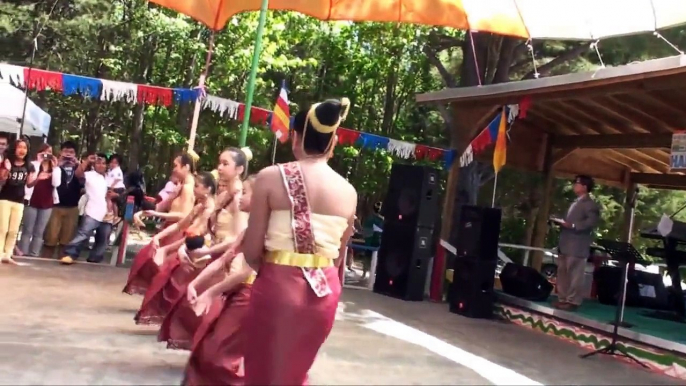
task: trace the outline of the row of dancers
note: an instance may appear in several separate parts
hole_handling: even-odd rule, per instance
[[[167,343],[168,348],[191,351],[184,375],[183,385],[303,385],[319,350],[331,331],[341,290],[342,263],[346,244],[352,233],[357,197],[356,190],[327,164],[337,140],[336,131],[349,110],[349,100],[319,102],[296,114],[292,125],[291,144],[296,161],[265,168],[256,175],[245,177],[251,156],[249,149],[228,148],[221,153],[215,174],[194,171],[194,153],[184,154],[175,159],[173,172],[181,183],[172,194],[143,215],[162,218],[166,225],[134,258],[124,292],[143,295],[143,301],[134,319],[137,324],[160,325],[158,340]]]

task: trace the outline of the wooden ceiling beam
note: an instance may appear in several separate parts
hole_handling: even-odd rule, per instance
[[[658,134],[632,133],[634,134],[618,134],[574,135],[555,136],[552,140],[552,147],[559,149],[575,149],[579,148],[596,149],[640,149],[671,148],[671,143],[672,135],[664,133]]]
[[[635,127],[635,123],[627,117],[622,115],[611,109],[607,108],[601,104],[591,102],[587,102],[579,100],[569,100],[567,101],[559,101],[558,103],[562,104],[573,110],[575,114],[579,114],[584,117],[589,121],[593,122],[593,125],[598,126],[600,122],[606,122],[604,126],[611,129],[614,133],[623,133],[640,131]]]
[[[686,189],[686,175],[680,174],[665,174],[643,173],[631,173],[631,180],[633,183],[664,188],[675,189]]]
[[[612,96],[608,96],[595,99],[597,101],[597,105],[605,107],[613,110],[629,119],[635,123],[635,127],[641,129],[646,132],[671,132],[670,125],[661,119],[659,118],[653,117],[634,105],[623,102]]]
[[[686,118],[683,110],[680,110],[671,105],[665,103],[647,92],[642,93],[615,95],[615,99],[624,104],[633,106],[635,110],[638,106],[642,112],[652,119],[664,122],[666,126],[672,130],[686,128]],[[664,91],[667,93],[672,93],[672,91]]]
[[[677,94],[681,97],[675,98],[671,98],[667,96],[662,92],[652,92],[648,91],[644,94],[649,95],[653,99],[666,106],[668,106],[677,111],[683,114],[683,105],[681,101],[683,100],[683,95],[678,88],[669,89],[669,93],[673,95]]]
[[[557,102],[561,109],[567,109],[571,114],[573,120],[580,123],[585,124],[587,128],[601,134],[626,134],[617,127],[602,123],[606,120],[599,122],[593,115],[593,108],[601,105],[597,104],[588,104],[577,101],[574,102],[582,107],[576,107],[573,103],[565,102]],[[631,149],[627,149],[624,153],[632,156],[633,159],[642,163],[659,172],[665,172],[668,165],[668,155],[658,150],[648,150],[641,152]],[[640,131],[640,129],[628,129],[633,132]],[[593,129],[594,126],[602,129],[602,133],[599,129]]]
[[[557,165],[561,163],[563,161],[575,151],[578,149],[576,148],[567,148],[563,149],[560,149],[554,152],[553,156],[552,165],[553,168]]]
[[[592,117],[588,116],[574,107],[571,106],[572,114],[563,114],[555,108],[555,104],[546,103],[538,106],[538,110],[552,117],[561,123],[565,123],[569,126],[577,128],[585,134],[616,134],[621,133],[617,129],[609,127],[600,123],[602,129],[588,127],[591,125],[596,125],[600,122],[594,122]],[[668,167],[667,163],[632,149],[627,149],[622,152],[614,150],[608,149],[607,152],[613,154],[611,158],[615,161],[632,168],[632,170],[644,172],[654,172],[661,173],[665,172]],[[619,162],[618,157],[622,159],[630,158],[633,162],[627,163]]]

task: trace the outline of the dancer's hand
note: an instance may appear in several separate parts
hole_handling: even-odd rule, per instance
[[[208,248],[204,247],[188,252],[186,249],[185,252],[187,253],[187,257],[192,258],[190,259],[196,260],[208,254]]]
[[[158,237],[156,236],[154,236],[151,241],[152,248],[155,250],[158,250],[160,247],[160,241]]]
[[[205,315],[209,312],[213,298],[209,292],[210,291],[205,291],[204,293],[197,297],[193,304],[193,308],[196,316],[200,316]]]
[[[196,302],[198,297],[197,292],[197,291],[193,282],[192,282],[188,285],[187,290],[187,298],[188,302],[192,305]]]
[[[153,210],[147,210],[142,213],[147,217],[160,217],[158,212],[157,212]]]
[[[164,248],[157,248],[154,253],[153,260],[158,266],[162,265],[166,259],[166,252]]]
[[[192,263],[192,261],[189,256],[189,253],[185,245],[181,245],[177,251],[177,253],[179,258],[182,263],[188,263],[188,264]]]

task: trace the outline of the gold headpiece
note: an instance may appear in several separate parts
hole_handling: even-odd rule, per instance
[[[252,160],[253,156],[253,155],[249,147],[242,147],[240,150],[243,152],[248,162]]]
[[[342,98],[340,102],[341,106],[344,110],[340,115],[337,121],[332,125],[325,125],[320,122],[317,116],[316,111],[317,107],[321,105],[321,103],[317,103],[312,105],[309,110],[307,114],[307,120],[311,123],[313,128],[320,133],[327,134],[335,132],[347,116],[350,106],[350,100],[347,98]]]
[[[197,163],[197,162],[200,158],[198,154],[193,150],[192,149],[188,149],[186,153],[188,154],[193,161],[193,162]]]

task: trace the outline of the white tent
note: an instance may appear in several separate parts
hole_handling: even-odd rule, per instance
[[[18,134],[20,129],[22,114],[24,108],[25,98],[24,92],[8,83],[4,82],[0,82],[0,132],[4,132]],[[30,136],[37,137],[47,136],[49,132],[51,119],[50,115],[41,109],[32,101],[28,98],[26,105],[25,123],[23,129],[23,134]]]

